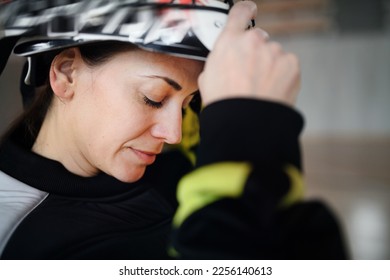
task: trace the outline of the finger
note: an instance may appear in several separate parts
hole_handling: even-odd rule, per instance
[[[255,3],[251,1],[242,1],[235,4],[230,11],[228,17],[224,32],[235,33],[242,32],[247,29],[248,25],[251,21],[251,20],[255,18],[257,14],[257,7]]]
[[[268,78],[271,81],[273,81],[272,91],[268,92],[269,96],[284,102],[290,105],[294,105],[296,100],[297,95],[300,87],[300,69],[298,60],[296,56],[290,53],[286,53],[278,59],[275,62],[272,73]]]
[[[254,28],[248,31],[248,32],[252,32],[256,33],[258,37],[262,39],[262,41],[268,41],[269,37],[269,34],[264,30],[260,28],[256,28],[258,27]]]
[[[260,35],[261,33],[261,35],[265,40],[269,40],[270,36],[269,37],[269,33],[264,30],[260,28],[255,28]]]
[[[282,47],[280,43],[276,42],[269,42],[269,44],[268,44],[270,49],[273,56],[277,56],[283,54],[284,52]]]

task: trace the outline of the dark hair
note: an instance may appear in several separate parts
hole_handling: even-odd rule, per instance
[[[36,90],[33,102],[24,111],[11,125],[2,137],[1,142],[3,142],[16,132],[17,134],[14,140],[18,143],[28,148],[31,148],[35,142],[46,115],[49,109],[53,99],[53,92],[51,88],[48,76],[52,59],[57,55],[49,54],[45,58],[50,60],[44,72],[46,79],[45,85],[41,88]],[[80,53],[84,61],[87,65],[92,67],[100,65],[107,61],[114,55],[137,48],[136,46],[124,42],[108,41],[103,41],[79,46]]]

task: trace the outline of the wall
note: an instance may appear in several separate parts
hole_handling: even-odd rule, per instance
[[[299,38],[294,37],[281,39],[287,49],[296,52],[301,59],[302,73],[302,90],[298,102],[298,106],[306,116],[307,122],[305,133],[309,135],[390,135],[390,35],[373,33],[362,35],[343,35],[331,34],[319,36],[303,36]]]
[[[7,127],[14,118],[20,113],[22,109],[22,105],[21,96],[18,89],[21,69],[21,66],[23,62],[23,59],[15,57],[10,57],[8,64],[3,73],[0,77],[0,134],[2,134]]]

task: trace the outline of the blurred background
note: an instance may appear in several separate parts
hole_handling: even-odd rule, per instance
[[[305,115],[306,123],[302,136],[302,143],[307,190],[307,197],[321,199],[327,202],[339,218],[353,259],[390,259],[390,7],[390,0],[257,0],[260,11],[255,23],[269,32],[271,38],[282,43],[286,50],[296,53],[300,58],[302,70],[302,89],[298,102],[298,109]],[[18,88],[23,59],[12,56],[4,73],[0,78],[0,134],[4,131],[14,117],[22,111],[22,103]]]
[[[282,43],[287,50],[294,52],[300,57],[302,69],[302,89],[298,102],[298,108],[305,115],[306,123],[302,138],[307,194],[311,198],[319,198],[327,201],[339,217],[349,246],[352,259],[390,259],[390,0],[258,0],[260,11],[256,24],[269,32],[272,38]]]

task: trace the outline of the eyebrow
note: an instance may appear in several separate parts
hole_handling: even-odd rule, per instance
[[[163,76],[156,75],[152,75],[150,76],[146,76],[144,77],[153,78],[161,79],[163,80],[174,89],[177,91],[178,91],[182,90],[182,86],[174,80],[170,78]]]

